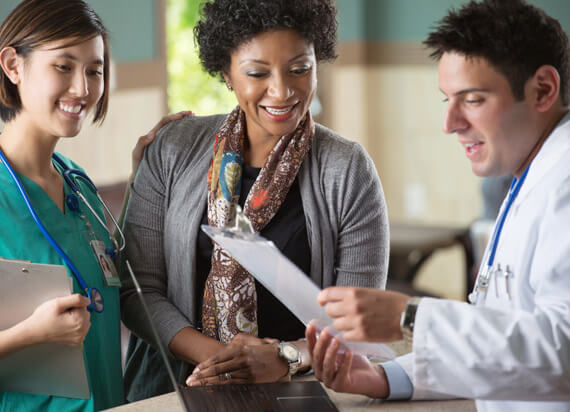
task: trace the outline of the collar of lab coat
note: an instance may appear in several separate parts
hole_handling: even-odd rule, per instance
[[[513,205],[516,206],[521,203],[537,184],[548,171],[557,164],[560,159],[570,147],[570,111],[562,119],[550,134],[533,160],[524,183]]]

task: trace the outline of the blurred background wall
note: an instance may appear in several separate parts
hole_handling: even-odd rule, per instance
[[[482,204],[479,179],[472,174],[469,163],[455,137],[443,135],[441,128],[445,105],[437,84],[437,65],[429,59],[421,44],[430,28],[450,7],[461,5],[461,0],[336,0],[339,14],[339,59],[334,63],[320,66],[318,95],[322,109],[317,120],[348,138],[360,142],[372,156],[383,184],[392,222],[465,228],[482,213]],[[112,80],[113,88],[108,116],[102,127],[86,126],[79,137],[62,141],[58,149],[82,165],[98,185],[110,185],[125,181],[130,172],[130,152],[137,138],[148,131],[168,110],[192,109],[199,115],[228,111],[236,102],[219,81],[200,72],[193,44],[191,29],[196,19],[199,0],[89,0],[110,31],[111,49],[113,59]],[[455,299],[464,297],[464,257],[460,246],[437,251],[421,269],[414,282],[416,288]],[[529,0],[560,20],[568,33],[570,26],[570,3],[566,0]],[[0,21],[4,18],[19,0],[0,0]]]

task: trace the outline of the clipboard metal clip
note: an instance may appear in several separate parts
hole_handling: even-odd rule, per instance
[[[236,204],[235,207],[235,216],[233,220],[229,222],[228,226],[225,228],[232,231],[246,233],[251,233],[251,234],[255,233],[252,225],[250,220],[246,217],[241,206]]]
[[[222,228],[205,225],[201,225],[202,230],[211,235],[217,235],[229,238],[232,238],[249,241],[255,241],[260,240],[259,234],[256,234],[249,219],[245,215],[242,209],[239,205],[235,205],[235,218],[229,222],[227,226]]]

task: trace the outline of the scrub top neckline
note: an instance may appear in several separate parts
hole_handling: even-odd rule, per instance
[[[43,199],[37,204],[32,204],[33,208],[39,210],[47,210],[56,209],[60,216],[65,219],[70,217],[71,212],[65,200],[69,194],[73,194],[71,188],[66,184],[61,167],[56,162],[52,162],[62,181],[64,192],[64,201],[63,203],[64,209],[62,210],[40,185],[32,179],[18,171],[14,170],[19,179],[25,181],[27,186],[30,186],[34,192],[38,192]]]

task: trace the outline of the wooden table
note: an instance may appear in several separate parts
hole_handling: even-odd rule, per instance
[[[387,402],[371,399],[362,395],[356,395],[337,393],[329,389],[325,388],[329,396],[333,402],[341,412],[370,412],[374,411],[389,412],[405,411],[410,412],[476,412],[475,405],[472,400],[423,401],[409,401]],[[170,393],[108,410],[106,411],[121,412],[183,412],[184,410],[180,404],[176,393]]]

